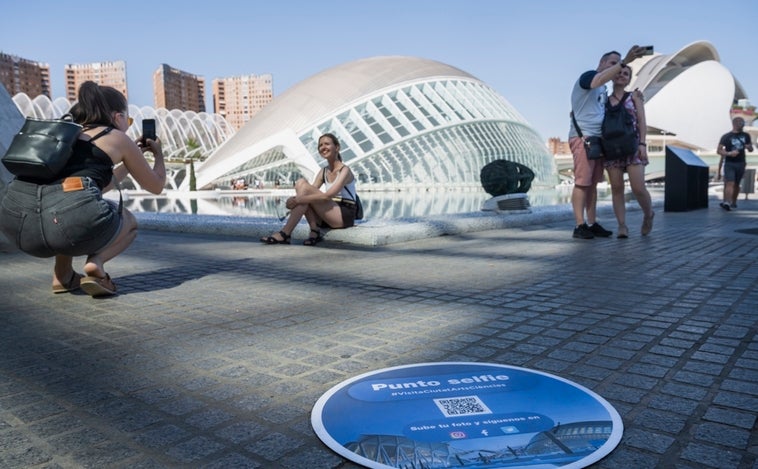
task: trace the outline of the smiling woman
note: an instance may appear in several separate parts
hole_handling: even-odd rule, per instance
[[[304,216],[310,227],[310,236],[302,244],[313,247],[323,239],[320,229],[325,228],[337,229],[350,227],[354,225],[357,213],[355,179],[349,167],[343,163],[337,138],[332,134],[326,133],[318,139],[318,153],[326,160],[327,166],[317,175],[312,185],[302,178],[295,183],[295,196],[288,198],[285,207],[290,210],[290,216],[284,227],[279,232],[260,239],[266,244],[289,244],[292,232]]]

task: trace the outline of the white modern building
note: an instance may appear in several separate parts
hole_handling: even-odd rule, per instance
[[[648,127],[648,143],[662,149],[665,142],[677,144],[708,151],[715,149],[721,136],[732,128],[730,113],[733,104],[739,101],[746,101],[748,97],[743,87],[727,68],[721,64],[719,54],[713,45],[706,41],[696,41],[671,54],[655,54],[632,62],[633,77],[628,89],[640,88],[645,96],[645,108]]]
[[[480,168],[495,160],[506,159],[526,165],[536,173],[535,185],[553,185],[557,183],[557,171],[543,139],[504,98],[480,80],[455,67],[427,59],[400,56],[368,58],[333,67],[304,80],[273,100],[202,164],[196,168],[198,188],[227,187],[231,180],[243,178],[249,181],[263,180],[268,188],[277,182],[288,185],[301,176],[311,179],[324,163],[316,150],[319,135],[330,132],[340,139],[342,157],[357,176],[362,189],[417,187],[436,185],[443,187],[480,187]]]

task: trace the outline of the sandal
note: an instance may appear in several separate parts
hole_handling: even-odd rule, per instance
[[[651,211],[650,215],[648,216],[644,216],[643,218],[643,222],[641,228],[641,233],[643,236],[647,236],[652,230],[653,226],[653,219],[655,215],[655,213]]]
[[[324,240],[323,236],[322,236],[320,231],[316,229],[311,229],[310,232],[312,233],[316,233],[317,236],[313,237],[312,236],[305,240],[304,239],[303,245],[308,246],[314,246],[318,243]]]
[[[624,239],[628,238],[628,227],[624,224],[620,224],[618,227],[618,231],[617,238],[620,239]]]
[[[62,284],[52,286],[52,292],[55,294],[70,292],[80,289],[80,282],[83,277],[84,276],[74,271],[72,271],[72,275],[68,281]]]
[[[265,237],[260,238],[260,241],[266,244],[272,245],[273,244],[290,244],[290,240],[291,236],[287,234],[282,231],[277,232],[283,238],[281,239],[276,238],[272,235]]]
[[[111,296],[116,294],[116,284],[111,280],[110,276],[106,273],[104,278],[92,276],[86,276],[81,279],[80,286],[86,293],[93,297]]]

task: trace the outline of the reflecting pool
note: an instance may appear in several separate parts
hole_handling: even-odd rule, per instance
[[[169,191],[159,196],[133,191],[124,191],[124,206],[134,212],[175,213],[252,217],[265,218],[279,218],[286,215],[285,200],[295,192],[289,190],[248,190],[244,191],[199,191],[194,193],[175,191]],[[437,190],[432,188],[427,190],[417,190],[360,192],[366,219],[419,217],[474,212],[480,211],[483,203],[492,197],[482,190]],[[532,207],[569,204],[572,186],[567,185],[554,188],[532,188],[528,193],[529,202]],[[610,200],[610,190],[606,187],[599,187],[598,192],[600,200]],[[109,198],[118,197],[118,194],[109,193]]]

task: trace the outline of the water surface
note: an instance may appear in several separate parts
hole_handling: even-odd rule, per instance
[[[123,191],[125,207],[134,212],[177,213],[208,215],[220,215],[265,218],[278,218],[286,215],[285,200],[295,192],[289,190],[267,191],[246,190],[248,191],[212,191],[186,192],[172,191],[156,196],[142,192]],[[482,190],[420,190],[386,191],[374,192],[364,191],[359,193],[362,200],[366,219],[385,218],[391,219],[475,212],[480,211],[483,203],[492,197]],[[531,206],[546,206],[566,204],[570,203],[571,186],[560,186],[556,188],[532,188],[527,195]],[[610,191],[604,187],[599,189],[599,199],[606,200],[610,199]]]

